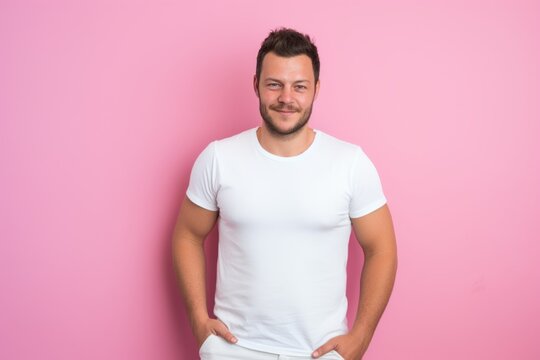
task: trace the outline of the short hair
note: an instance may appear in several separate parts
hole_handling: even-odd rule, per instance
[[[263,60],[266,54],[272,52],[281,57],[291,57],[304,54],[308,56],[311,60],[314,72],[315,82],[317,82],[319,78],[320,68],[320,62],[317,48],[310,38],[307,34],[303,34],[293,29],[287,28],[280,28],[270,32],[267,38],[262,43],[257,56],[256,73],[257,83],[259,83]]]

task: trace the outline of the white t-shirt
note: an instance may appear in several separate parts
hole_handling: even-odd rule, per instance
[[[346,268],[351,227],[351,218],[361,217],[383,206],[386,200],[376,168],[360,147],[341,140],[315,129],[315,138],[309,148],[297,156],[281,157],[266,151],[260,144],[256,135],[256,127],[230,137],[211,142],[195,160],[186,194],[192,202],[208,210],[219,211],[218,226],[219,238],[216,291],[214,313],[238,339],[237,345],[256,350],[278,353],[291,356],[310,356],[313,350],[331,338],[348,332],[346,286]]]

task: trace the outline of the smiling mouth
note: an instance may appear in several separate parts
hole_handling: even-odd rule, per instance
[[[287,114],[291,114],[299,111],[295,109],[279,108],[273,108],[271,109],[277,112]]]
[[[294,113],[299,111],[299,109],[290,105],[279,105],[277,106],[270,106],[270,109],[277,112],[284,113]]]

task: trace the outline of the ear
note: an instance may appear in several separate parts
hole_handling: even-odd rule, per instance
[[[257,76],[255,75],[254,74],[253,81],[253,86],[256,96],[259,97],[259,93],[258,86]]]
[[[319,92],[320,86],[320,79],[318,80],[317,81],[315,88],[314,101],[317,97]]]

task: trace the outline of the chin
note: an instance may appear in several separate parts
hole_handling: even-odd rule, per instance
[[[260,112],[265,124],[266,128],[272,133],[276,135],[280,135],[284,136],[299,132],[303,129],[308,122],[309,116],[305,120],[306,116],[305,112],[300,112],[289,118],[283,118],[281,114],[270,109],[260,105]]]
[[[276,126],[275,122],[272,130],[272,128],[268,129],[273,132],[278,133],[281,135],[289,135],[293,133],[297,133],[302,130],[305,126],[306,124],[298,128],[298,123],[296,122],[291,125],[285,126]]]

